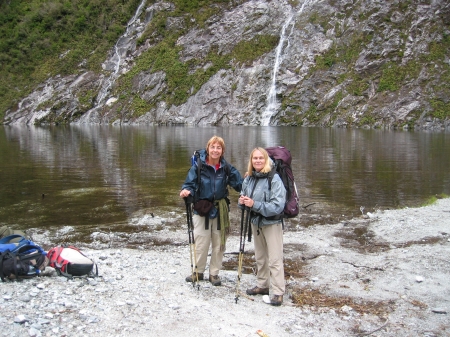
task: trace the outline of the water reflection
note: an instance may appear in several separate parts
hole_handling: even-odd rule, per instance
[[[251,149],[256,146],[284,145],[291,150],[293,157],[293,168],[303,205],[314,204],[313,212],[331,212],[357,215],[361,205],[369,212],[376,208],[393,208],[418,205],[432,195],[442,193],[450,194],[450,155],[450,135],[445,133],[279,127],[140,127],[77,126],[39,127],[6,126],[0,129],[0,177],[3,185],[0,194],[0,214],[3,224],[21,228],[55,226],[94,226],[126,223],[138,212],[183,212],[183,204],[177,194],[189,167],[190,157],[194,150],[204,147],[207,140],[216,133],[226,140],[226,158],[243,174]]]

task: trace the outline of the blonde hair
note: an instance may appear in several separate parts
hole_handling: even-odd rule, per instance
[[[221,158],[223,158],[225,151],[225,144],[224,139],[218,136],[214,136],[210,138],[206,145],[206,151],[209,156],[208,150],[210,145],[215,144],[213,143],[218,143],[222,148],[222,153]]]
[[[250,175],[251,175],[254,169],[252,164],[252,160],[253,154],[255,151],[260,151],[263,156],[265,160],[265,164],[263,168],[262,168],[260,172],[262,173],[266,173],[270,172],[272,167],[271,162],[271,161],[267,152],[264,148],[259,147],[255,147],[250,154],[248,165],[247,173]]]

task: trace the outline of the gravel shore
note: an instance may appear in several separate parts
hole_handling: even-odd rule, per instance
[[[103,232],[92,233],[90,242],[80,248],[98,264],[99,277],[68,279],[56,276],[51,267],[46,269],[47,276],[16,282],[1,283],[0,311],[1,336],[174,336],[256,336],[265,334],[270,337],[281,336],[397,336],[450,336],[450,199],[442,199],[427,207],[379,211],[334,224],[317,225],[290,231],[288,225],[284,235],[287,291],[282,307],[274,307],[264,303],[261,296],[247,297],[244,290],[255,285],[252,242],[247,242],[243,276],[237,293],[237,253],[239,246],[239,236],[233,234],[228,240],[225,258],[225,269],[221,272],[222,286],[215,287],[203,280],[198,288],[183,281],[190,272],[189,250],[185,225],[175,230],[167,228],[164,223],[183,220],[184,214],[172,214],[165,218],[144,216],[133,219],[142,242],[131,249],[120,244],[125,240],[134,240]],[[53,237],[42,231],[34,232],[33,239],[48,246],[64,235],[63,229]]]

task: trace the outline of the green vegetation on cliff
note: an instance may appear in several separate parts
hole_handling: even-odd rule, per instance
[[[126,25],[140,4],[142,0],[30,0],[25,2],[18,0],[0,1],[0,121],[8,109],[14,109],[20,99],[26,96],[49,77],[57,75],[63,76],[89,70],[99,73],[109,50],[126,29]],[[160,70],[166,74],[167,92],[156,98],[170,104],[182,104],[219,70],[231,68],[231,60],[237,63],[244,64],[273,49],[278,41],[278,37],[261,35],[251,40],[238,43],[231,53],[220,56],[216,50],[209,51],[205,58],[184,63],[180,61],[178,55],[179,49],[175,44],[175,40],[194,26],[203,27],[207,19],[231,5],[228,0],[173,0],[171,10],[157,12],[137,43],[141,44],[147,41],[155,45],[137,59],[134,68],[117,83],[116,91],[123,100],[122,108],[131,108],[135,116],[140,115],[156,102],[147,102],[131,94],[130,89],[132,78],[143,70],[154,72]],[[95,93],[91,93],[80,98],[80,108],[86,111],[91,107]],[[174,30],[167,26],[170,18],[181,18],[182,24]],[[157,1],[147,0],[146,7],[150,6]],[[131,106],[124,102],[131,102]]]
[[[429,22],[421,19],[414,8],[422,6],[419,1],[389,1],[382,5],[365,6],[363,2],[345,3],[329,0],[318,6],[311,4],[310,9],[296,19],[294,37],[305,42],[305,55],[312,50],[314,54],[300,61],[297,57],[285,60],[286,71],[299,75],[299,81],[286,84],[276,96],[282,102],[278,117],[281,125],[303,125],[377,127],[384,125],[413,128],[419,120],[450,119],[450,68],[449,57],[450,43],[448,9],[427,14]],[[152,111],[156,104],[163,102],[168,106],[183,104],[214,76],[220,74],[230,86],[232,93],[238,88],[238,72],[232,74],[234,70],[253,66],[253,61],[274,50],[279,41],[278,31],[256,23],[264,16],[262,6],[237,27],[245,32],[225,44],[217,34],[216,23],[246,1],[240,0],[176,0],[168,1],[146,0],[145,8],[139,20],[151,19],[136,42],[138,48],[137,53],[127,53],[126,72],[115,81],[110,93],[116,100],[101,111],[109,120],[135,118]],[[58,75],[64,76],[93,71],[91,85],[70,93],[73,105],[63,94],[32,103],[50,112],[40,121],[44,123],[69,123],[94,107],[96,101],[101,73],[108,75],[101,67],[142,0],[0,0],[0,121],[4,119],[5,112],[16,110],[19,101],[35,90],[50,77]],[[182,47],[191,44],[183,36],[195,36],[198,32],[213,36],[200,50],[193,51]],[[406,113],[388,115],[383,109],[389,102],[399,101],[408,108]],[[318,50],[308,49],[307,38],[318,36]],[[145,88],[136,89],[136,84],[147,85],[141,80],[150,78],[158,82],[158,87],[152,82]],[[300,1],[290,0],[290,4],[299,8]],[[254,76],[270,76],[268,72]],[[68,114],[69,106],[74,108]],[[309,74],[304,76],[304,68]]]
[[[29,0],[25,1],[17,0],[1,0],[0,6],[0,119],[2,119],[6,110],[12,108],[22,98],[34,89],[36,85],[49,77],[58,74],[65,75],[75,73],[81,63],[84,69],[99,71],[104,60],[107,52],[123,32],[126,25],[135,12],[141,0]]]

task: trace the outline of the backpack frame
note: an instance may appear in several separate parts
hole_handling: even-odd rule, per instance
[[[278,174],[280,177],[286,190],[286,201],[283,213],[282,218],[293,218],[297,216],[299,212],[299,197],[291,166],[292,158],[290,151],[282,146],[276,146],[274,147],[269,147],[265,149],[275,164],[268,176],[269,190],[271,189],[271,183],[274,175]]]

